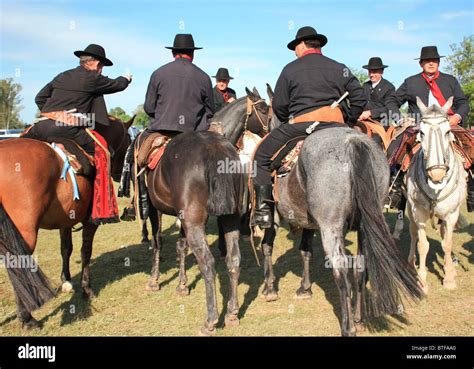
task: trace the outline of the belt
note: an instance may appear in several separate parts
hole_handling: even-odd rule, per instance
[[[290,125],[291,124],[305,122],[315,121],[324,122],[336,122],[344,124],[345,123],[341,109],[338,107],[334,108],[334,109],[329,106],[324,106],[314,110],[295,117],[289,120]]]

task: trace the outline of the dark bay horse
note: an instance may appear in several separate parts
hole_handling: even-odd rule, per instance
[[[382,212],[383,204],[387,194],[389,179],[389,168],[383,151],[370,137],[342,125],[341,127],[327,128],[310,135],[306,138],[296,165],[288,175],[278,179],[276,194],[278,214],[294,226],[304,228],[300,246],[303,263],[303,277],[296,296],[304,298],[311,296],[311,283],[309,275],[309,264],[312,257],[312,240],[315,229],[319,229],[326,258],[326,265],[331,268],[339,293],[342,312],[341,331],[343,336],[355,336],[357,323],[361,323],[362,318],[399,313],[402,306],[402,295],[417,301],[423,294],[418,284],[416,272],[401,255],[392,238]],[[276,226],[266,229],[262,244],[264,256],[264,284],[263,295],[270,301],[277,297],[271,256],[277,228]],[[351,260],[346,256],[344,248],[344,236],[349,224],[358,231],[358,255]],[[356,281],[356,300],[354,313],[352,309],[351,286],[348,271],[352,265]],[[280,123],[273,113],[272,126],[277,127]],[[370,275],[370,291],[365,287]]]
[[[61,252],[63,263],[61,278],[63,282],[70,285],[69,259],[72,251],[71,227],[81,222],[83,226],[82,258],[82,270],[81,285],[86,296],[90,298],[95,295],[90,286],[89,266],[92,252],[93,239],[98,226],[89,221],[93,191],[93,184],[90,178],[82,176],[76,176],[80,196],[80,200],[74,200],[71,182],[68,175],[68,181],[59,178],[64,164],[62,160],[50,146],[43,142],[28,138],[17,138],[0,142],[0,255],[19,259],[31,257],[35,249],[39,229],[60,229],[61,245]],[[39,326],[38,321],[32,317],[31,312],[41,306],[55,295],[43,272],[37,267],[6,268],[14,289],[17,307],[17,315],[25,328],[33,328]],[[121,170],[126,149],[129,143],[127,131],[133,119],[126,123],[111,117],[109,126],[97,125],[96,130],[107,140],[110,152],[114,154],[111,165],[112,176],[117,177]]]
[[[237,289],[240,270],[240,253],[239,244],[241,211],[243,207],[244,185],[244,172],[233,170],[240,167],[239,156],[234,146],[244,131],[245,125],[259,133],[263,128],[260,122],[266,123],[268,107],[257,91],[252,92],[247,90],[248,95],[225,107],[214,116],[212,122],[219,123],[227,139],[220,134],[213,132],[196,132],[182,133],[170,141],[157,168],[147,174],[148,191],[151,202],[150,217],[152,228],[152,247],[154,251],[152,270],[146,289],[153,291],[159,290],[159,271],[160,251],[162,246],[160,234],[161,213],[177,216],[181,222],[180,236],[177,242],[177,249],[179,257],[179,281],[177,292],[181,295],[189,294],[185,265],[185,258],[189,246],[196,258],[206,286],[207,319],[199,333],[206,335],[210,335],[216,332],[217,315],[214,259],[209,249],[204,228],[209,216],[217,216],[219,231],[219,248],[226,261],[230,282],[230,299],[225,317],[225,326],[233,326],[239,324]]]

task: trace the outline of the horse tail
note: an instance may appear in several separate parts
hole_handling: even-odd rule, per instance
[[[359,234],[361,248],[360,252],[364,259],[365,273],[369,275],[370,293],[364,292],[365,305],[365,315],[369,317],[375,317],[387,314],[400,314],[403,310],[402,295],[413,301],[418,301],[424,295],[419,286],[416,271],[401,254],[392,237],[382,211],[381,196],[375,175],[376,149],[362,140],[352,140],[349,146],[349,152],[353,172],[351,176],[352,186],[352,203],[356,205],[357,212],[360,219]]]
[[[208,151],[205,174],[209,194],[207,204],[207,209],[210,215],[220,216],[240,213],[243,201],[244,185],[244,176],[239,157],[230,142],[223,142],[225,143],[213,145]]]
[[[50,285],[47,278],[36,263],[29,248],[12,221],[4,209],[0,204],[0,253],[4,258],[4,263],[18,299],[28,311],[32,311],[40,307],[46,302],[55,296],[55,292]],[[14,258],[15,264],[12,263]]]

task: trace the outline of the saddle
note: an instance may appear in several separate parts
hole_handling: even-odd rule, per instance
[[[399,167],[403,173],[407,171],[414,155],[418,152],[422,145],[416,141],[417,137],[418,127],[412,127],[404,130],[402,139],[398,148],[389,159],[389,165]],[[452,126],[450,130],[454,133],[455,140],[452,145],[455,152],[458,154],[462,161],[465,169],[469,169],[474,161],[474,140],[472,132],[458,126]]]
[[[360,128],[366,134],[370,137],[377,135],[381,138],[385,152],[387,150],[390,143],[391,139],[389,131],[385,131],[385,129],[379,122],[369,118],[369,119],[362,121],[357,121],[356,126]]]
[[[142,142],[138,142],[141,140],[136,140],[136,147],[137,151],[136,158],[136,162],[140,168],[147,167],[151,170],[155,169],[159,162],[171,137],[162,134],[158,132],[155,132],[146,137]]]
[[[78,144],[73,140],[62,137],[48,137],[48,139],[42,141],[50,144],[54,143],[65,153],[72,168],[75,174],[82,175],[86,177],[93,177],[95,173],[95,159],[90,155]],[[25,138],[38,139],[29,133],[32,126],[20,135],[21,138]]]

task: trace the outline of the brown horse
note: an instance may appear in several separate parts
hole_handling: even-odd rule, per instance
[[[92,298],[94,294],[90,286],[89,267],[92,251],[93,239],[98,226],[89,221],[93,192],[93,184],[90,177],[76,176],[80,199],[74,201],[71,181],[60,179],[61,173],[64,163],[57,153],[46,143],[28,138],[20,138],[0,141],[0,255],[6,258],[21,259],[30,258],[35,250],[39,228],[48,229],[60,229],[63,264],[61,280],[70,286],[69,260],[72,250],[71,228],[79,222],[83,224],[82,263],[82,273],[81,284],[85,296]],[[6,267],[14,289],[17,307],[17,315],[25,328],[39,327],[38,321],[32,317],[31,312],[39,307],[54,296],[54,292],[41,270],[35,264],[34,267]],[[112,177],[117,178],[120,174],[125,153],[130,141],[127,131],[134,119],[125,123],[111,116],[109,126],[97,125],[95,130],[107,140],[112,157]]]

